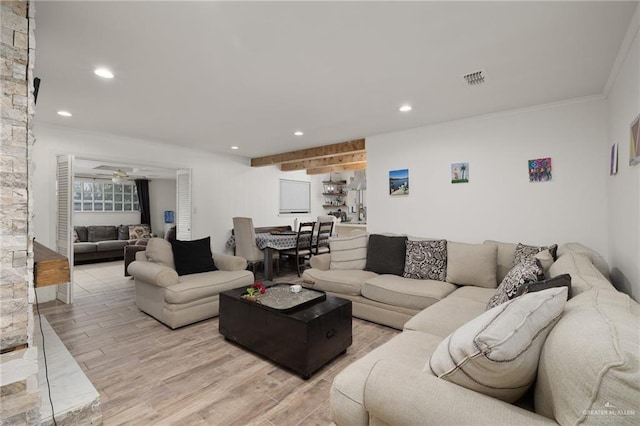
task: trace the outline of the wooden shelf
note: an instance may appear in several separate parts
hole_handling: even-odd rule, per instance
[[[70,272],[68,259],[64,256],[33,240],[34,260],[34,287],[38,288],[51,285],[63,284],[70,281]]]
[[[322,193],[323,196],[346,196],[346,194],[342,193]]]
[[[346,207],[346,204],[336,205],[327,204],[323,205],[323,207],[328,208],[335,208]]]
[[[343,181],[325,181],[321,182],[324,184],[331,185],[345,185],[347,184],[346,180],[341,180]]]

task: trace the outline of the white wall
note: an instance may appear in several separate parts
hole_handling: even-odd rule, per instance
[[[169,210],[176,212],[176,179],[151,179],[149,184],[151,219],[151,228],[153,233],[162,237],[164,236],[164,211]]]
[[[194,239],[211,235],[214,251],[223,251],[232,227],[232,216],[253,216],[255,226],[293,225],[293,216],[278,216],[279,198],[279,181],[281,177],[311,181],[312,211],[308,216],[299,216],[300,220],[313,218],[322,213],[321,176],[308,176],[304,171],[283,173],[275,166],[252,168],[248,158],[238,156],[217,154],[147,141],[36,123],[34,131],[37,139],[33,153],[35,166],[33,184],[35,204],[34,233],[37,239],[47,246],[55,241],[55,154],[74,154],[78,156],[131,163],[168,168],[192,168],[192,235]]]
[[[627,34],[627,45],[624,42],[618,57],[622,62],[608,96],[608,105],[609,133],[602,150],[608,152],[612,143],[618,143],[619,162],[617,175],[606,177],[607,195],[609,264],[611,268],[611,278],[617,288],[632,295],[635,300],[640,300],[640,165],[629,166],[630,123],[640,114],[640,60],[639,7]]]
[[[601,143],[606,137],[606,101],[602,99],[584,99],[564,103],[429,126],[367,138],[368,169],[367,176],[368,231],[373,232],[390,232],[476,243],[488,239],[535,244],[546,244],[579,241],[606,256],[608,251],[606,226],[605,179],[608,157]],[[553,177],[551,182],[529,183],[528,178],[528,159],[552,157]],[[388,171],[409,168],[410,196],[390,196],[388,189]],[[469,162],[470,182],[466,184],[450,184],[450,165],[455,162]]]

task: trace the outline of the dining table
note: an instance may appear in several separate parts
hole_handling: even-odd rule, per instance
[[[295,248],[297,243],[297,232],[291,231],[283,231],[285,232],[269,233],[256,233],[256,244],[259,249],[263,250],[264,256],[264,270],[265,280],[273,280],[273,255],[274,251],[286,250]],[[227,248],[235,248],[235,236],[231,234],[231,237],[227,240],[226,245]]]

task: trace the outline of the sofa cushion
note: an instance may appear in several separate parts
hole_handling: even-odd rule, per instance
[[[88,239],[89,242],[94,242],[110,240],[117,240],[117,230],[115,226],[98,226],[92,225],[87,227]]]
[[[443,339],[464,324],[485,312],[487,303],[489,299],[494,293],[494,289],[489,289],[471,286],[464,286],[459,288],[443,299],[421,311],[404,324],[404,329],[426,332],[439,336]]]
[[[303,283],[307,286],[318,290],[349,295],[360,295],[362,286],[366,280],[377,276],[375,272],[360,270],[332,270],[308,269],[303,272]]]
[[[547,335],[561,315],[566,301],[567,288],[553,288],[540,292],[527,294],[489,310],[459,328],[441,342],[435,351],[425,369],[439,377],[475,391],[509,402],[513,402],[519,399],[533,383],[536,377],[539,355]]]
[[[125,245],[128,245],[128,241],[118,240],[108,240],[106,241],[100,241],[96,243],[96,251],[100,252],[118,250],[124,250]]]
[[[210,247],[210,237],[206,237],[201,239],[189,241],[175,240],[170,240],[174,259],[176,271],[179,276],[213,271],[217,270]]]
[[[490,244],[469,244],[453,242],[448,242],[447,247],[447,276],[446,281],[460,285],[472,285],[489,288],[496,288],[497,284],[496,275],[498,246]]]
[[[74,231],[76,231],[78,235],[79,239],[79,242],[88,242],[88,231],[86,226],[74,226]]]
[[[368,233],[360,231],[355,231],[344,237],[331,237],[330,242],[331,260],[330,269],[343,270],[363,270],[366,264]]]
[[[147,244],[147,247],[144,253],[149,261],[161,264],[169,267],[175,270],[175,266],[172,248],[169,241],[159,238],[150,238]]]
[[[405,331],[373,350],[344,369],[335,377],[332,383],[330,393],[330,402],[332,414],[332,420],[339,425],[369,425],[369,416],[364,404],[364,391],[366,383],[372,369],[379,360],[390,359],[402,364],[417,366],[416,371],[427,362],[431,354],[442,339],[436,336],[426,333],[414,331]]]
[[[489,301],[487,305],[487,310],[491,309],[516,297],[520,288],[524,287],[528,283],[539,281],[544,279],[544,273],[538,261],[535,257],[528,257],[523,259],[520,263],[513,267],[498,287],[494,295]]]
[[[95,252],[97,251],[97,247],[96,243],[90,242],[81,242],[77,243],[73,244],[74,253],[78,254],[79,253],[88,253]]]
[[[458,288],[453,284],[441,281],[431,280],[418,280],[391,275],[381,275],[367,280],[362,285],[362,295],[368,299],[395,306],[404,307],[410,309],[421,310],[441,300]]]
[[[614,287],[591,261],[587,255],[570,251],[566,251],[551,266],[548,272],[548,277],[553,277],[567,273],[571,275],[572,279],[571,287],[573,297],[583,292],[598,288],[612,291],[616,291]]]
[[[560,424],[638,424],[640,393],[640,305],[621,292],[595,289],[575,296],[567,302],[562,318],[549,334],[541,353],[534,396],[536,413],[555,419]]]
[[[178,304],[183,304],[202,299],[207,297],[219,295],[220,292],[229,290],[247,285],[247,277],[253,274],[249,271],[219,271],[198,273],[181,276],[179,283],[171,285],[165,289],[164,297],[167,303]]]
[[[151,231],[149,225],[129,225],[129,239],[133,240],[138,239],[146,239],[151,238]]]
[[[405,278],[422,279],[445,281],[446,277],[447,253],[447,240],[440,240],[436,241],[406,241],[406,255],[403,275]]]
[[[491,240],[485,240],[483,244],[488,244],[497,246],[498,250],[497,257],[497,282],[501,282],[514,265],[513,260],[514,262],[515,251],[517,244],[513,243],[509,243]]]
[[[536,254],[545,250],[549,250],[549,251],[555,261],[557,255],[557,251],[558,247],[556,243],[550,246],[537,246],[525,245],[521,243],[518,243],[515,250],[514,257],[513,265],[516,265],[521,262],[523,258],[530,257],[534,257]]]
[[[366,265],[364,269],[370,271],[380,274],[387,274],[402,275],[405,267],[405,257],[407,236],[390,236],[375,234],[371,234],[368,239]]]

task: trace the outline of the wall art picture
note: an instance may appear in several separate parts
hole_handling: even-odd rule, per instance
[[[552,162],[550,157],[546,158],[534,159],[528,161],[529,173],[529,182],[541,182],[548,181],[552,180]]]
[[[630,166],[640,164],[640,115],[638,115],[631,125],[630,136],[630,158],[629,162]]]
[[[409,169],[402,169],[400,170],[394,170],[389,172],[389,187],[390,195],[409,195]]]
[[[463,162],[461,163],[451,163],[451,183],[469,183],[469,162]]]
[[[617,144],[615,143],[611,145],[610,156],[610,175],[612,176],[616,174],[618,169],[618,157]]]

